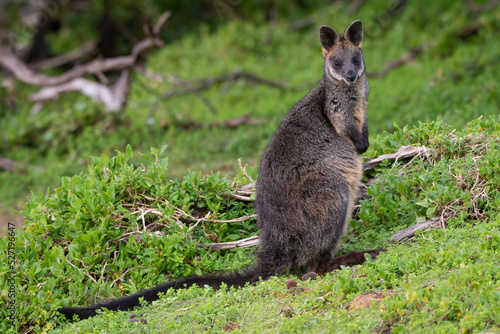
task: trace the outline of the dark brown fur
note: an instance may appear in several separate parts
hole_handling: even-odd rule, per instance
[[[123,310],[130,309],[139,304],[138,300],[141,296],[147,301],[158,299],[157,292],[164,292],[171,288],[181,288],[195,284],[218,288],[222,282],[234,286],[243,286],[248,282],[253,282],[283,273],[287,269],[294,271],[304,270],[322,273],[337,269],[342,265],[352,265],[364,262],[364,252],[358,252],[334,259],[332,255],[348,225],[362,176],[362,164],[360,154],[366,151],[369,146],[365,112],[367,104],[368,88],[360,46],[362,37],[362,23],[356,20],[349,26],[344,35],[338,35],[332,28],[324,26],[319,33],[325,59],[325,74],[316,87],[293,107],[275,133],[262,157],[257,186],[257,198],[255,203],[261,235],[261,246],[256,267],[243,272],[220,276],[193,277],[160,285],[133,295],[86,308],[64,308],[58,310],[69,318],[76,314],[82,319],[94,315],[96,310],[103,307],[113,310]],[[381,250],[366,251],[375,258]],[[336,62],[342,62],[341,66],[336,66]]]

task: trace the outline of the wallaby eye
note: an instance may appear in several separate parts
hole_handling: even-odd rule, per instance
[[[360,60],[359,62],[359,58],[355,57],[354,59],[353,57],[352,63],[355,64],[359,64]]]
[[[342,64],[341,61],[337,60],[335,60],[333,61],[334,67],[338,68],[341,67]]]

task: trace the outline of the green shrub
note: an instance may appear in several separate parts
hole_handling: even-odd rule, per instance
[[[17,306],[17,319],[19,328],[29,326],[36,330],[47,329],[54,324],[55,309],[62,306],[85,305],[106,298],[113,298],[155,285],[169,279],[210,271],[234,269],[251,263],[246,250],[228,251],[223,255],[205,249],[199,245],[215,241],[222,242],[252,236],[257,232],[254,219],[238,223],[212,223],[198,220],[202,218],[225,220],[254,214],[253,205],[233,200],[229,194],[244,179],[228,180],[217,174],[203,176],[200,172],[189,172],[182,181],[169,179],[167,171],[168,159],[159,157],[163,150],[151,149],[151,155],[143,155],[139,168],[130,163],[134,155],[129,145],[125,153],[119,152],[111,158],[105,154],[94,158],[86,173],[62,178],[62,186],[51,193],[34,195],[22,212],[28,221],[15,237],[16,271],[15,275]],[[2,252],[0,285],[2,290],[2,303],[7,303],[8,277],[7,261],[3,260],[7,253]],[[0,328],[4,332],[10,325],[3,307]]]

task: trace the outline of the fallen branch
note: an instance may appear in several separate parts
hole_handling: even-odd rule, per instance
[[[235,128],[245,124],[254,125],[260,124],[267,121],[269,118],[263,117],[258,119],[250,118],[251,113],[248,114],[238,117],[224,121],[220,122],[212,122],[207,124],[201,123],[197,123],[193,122],[185,123],[180,124],[180,128],[184,130],[195,129],[210,128],[221,127],[221,126],[229,128]]]
[[[198,92],[206,90],[219,83],[226,82],[234,82],[243,79],[247,81],[259,84],[263,84],[278,89],[289,89],[291,88],[281,83],[262,78],[256,75],[246,72],[240,71],[236,71],[231,73],[211,78],[199,79],[190,81],[174,82],[174,83],[183,85],[183,89],[174,89],[162,95],[166,99]]]
[[[424,49],[424,46],[420,46],[411,50],[405,55],[398,59],[389,63],[383,70],[376,72],[367,73],[368,78],[379,78],[383,77],[389,73],[391,71],[398,68],[407,63],[412,61],[420,54],[421,54]]]
[[[97,281],[91,276],[90,275],[88,272],[77,267],[72,263],[69,260],[65,259],[67,263],[76,269],[82,272],[88,277],[95,283],[97,283]],[[78,259],[74,259],[80,261],[84,265],[82,261]]]
[[[130,78],[128,69],[140,66],[143,62],[148,52],[155,47],[163,46],[163,42],[158,36],[160,28],[170,16],[170,12],[165,12],[155,25],[152,31],[153,35],[135,44],[130,55],[105,59],[97,59],[87,64],[75,67],[60,76],[49,76],[36,72],[31,69],[13,53],[11,49],[6,47],[0,47],[0,65],[9,71],[19,80],[25,83],[44,87],[41,91],[31,96],[30,100],[36,103],[31,111],[36,114],[47,100],[58,98],[61,93],[71,91],[79,91],[93,99],[104,104],[107,111],[119,109],[124,106],[128,97]],[[123,72],[115,85],[111,87],[83,78],[87,75],[95,75],[107,84],[107,78],[102,74],[110,70]],[[43,66],[54,66],[65,62],[83,52],[87,52],[93,46],[89,44],[56,59],[51,59],[49,64]]]
[[[36,114],[41,108],[44,102],[58,98],[61,93],[72,91],[78,91],[94,100],[102,103],[107,111],[117,110],[123,107],[126,103],[128,97],[130,78],[129,70],[123,70],[117,82],[111,87],[96,82],[81,78],[77,78],[57,86],[49,86],[30,96],[29,100],[36,103],[32,109],[32,113]]]
[[[245,216],[232,219],[228,220],[213,219],[209,218],[210,216],[208,215],[204,217],[195,217],[177,208],[174,208],[174,215],[176,214],[180,217],[174,218],[177,220],[182,216],[198,222],[202,222],[225,223],[232,223],[239,222],[255,218],[257,217],[255,213],[249,216]],[[130,214],[142,214],[138,217],[144,220],[144,216],[147,214],[152,214],[166,218],[160,211],[152,209],[148,209],[142,210],[135,211]],[[144,224],[144,230],[146,230],[145,223]],[[181,224],[179,227],[183,227]]]
[[[229,196],[232,198],[243,201],[253,201],[251,198],[252,195],[255,194],[254,186],[254,182],[249,184],[245,185],[235,190],[235,193],[233,193]]]
[[[170,81],[177,85],[183,86],[184,88],[185,89],[191,92],[203,102],[208,108],[212,114],[216,114],[218,112],[217,111],[214,105],[206,98],[201,94],[199,90],[195,89],[190,82],[186,81],[183,80],[175,76],[172,75],[168,77]]]
[[[477,23],[473,23],[473,24],[463,28],[456,32],[456,36],[463,40],[466,39],[475,34],[482,28],[484,27],[484,24],[481,22],[475,22]]]
[[[415,231],[422,231],[429,228],[433,229],[437,229],[442,228],[441,219],[439,218],[432,218],[422,223],[419,223],[398,232],[392,236],[388,238],[389,242],[393,241],[395,242],[399,242],[405,239],[408,239],[415,236]]]
[[[85,55],[90,54],[95,52],[97,48],[97,45],[95,41],[89,41],[76,49],[69,52],[63,55],[57,56],[51,58],[38,61],[29,65],[32,70],[36,70],[52,68],[56,67],[72,62],[76,61]]]
[[[363,167],[364,171],[372,169],[381,163],[382,161],[387,160],[396,161],[415,156],[421,156],[428,157],[433,150],[428,148],[424,146],[414,146],[408,145],[410,146],[404,146],[399,149],[398,152],[389,154],[382,155],[378,157],[363,163]]]
[[[0,157],[0,169],[2,169],[11,172],[15,170],[19,165],[19,163],[9,159],[8,158]]]
[[[158,47],[163,45],[163,41],[157,37],[149,37],[134,45],[131,55],[105,59],[97,59],[90,63],[76,67],[59,76],[49,76],[32,71],[27,65],[14,55],[10,49],[4,48],[0,48],[0,64],[9,70],[18,79],[26,83],[39,86],[54,86],[61,85],[77,78],[87,75],[96,75],[100,73],[112,70],[122,70],[131,67],[136,63],[139,56],[150,50],[154,47]]]
[[[227,250],[237,248],[246,248],[258,245],[260,242],[260,236],[256,236],[248,238],[232,242],[219,243],[215,243],[205,244],[199,245],[200,248],[204,248],[207,250]]]

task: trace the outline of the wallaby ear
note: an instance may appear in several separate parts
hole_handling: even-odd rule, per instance
[[[350,24],[349,26],[346,30],[344,34],[345,38],[350,41],[356,46],[360,46],[363,38],[363,25],[361,21],[357,20]]]
[[[340,39],[340,37],[338,33],[332,28],[328,26],[325,25],[320,28],[320,42],[322,46],[325,51],[329,51],[335,43],[337,43]]]

